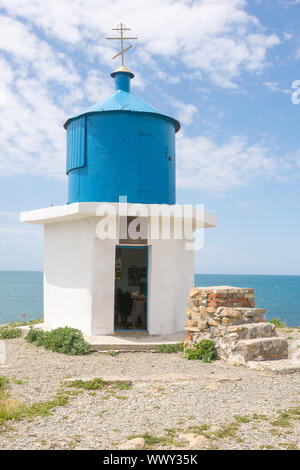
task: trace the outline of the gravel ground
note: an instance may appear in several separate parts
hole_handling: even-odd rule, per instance
[[[174,443],[157,443],[153,448],[175,448],[181,446],[188,448],[188,444],[178,438],[179,433],[192,432],[204,434],[209,438],[203,443],[203,448],[236,449],[289,449],[300,448],[300,414],[289,415],[290,419],[278,419],[280,411],[300,406],[300,374],[280,375],[231,366],[222,361],[206,364],[199,361],[188,361],[179,354],[139,353],[124,353],[113,357],[107,354],[93,353],[87,356],[73,357],[56,354],[28,344],[22,338],[6,341],[7,355],[7,366],[0,368],[0,375],[6,375],[10,379],[8,391],[10,396],[28,404],[52,399],[60,389],[72,390],[63,384],[63,380],[69,377],[91,378],[96,377],[127,379],[133,383],[131,390],[116,390],[109,387],[93,392],[80,390],[76,395],[70,395],[68,404],[53,409],[50,416],[14,422],[10,421],[0,427],[0,449],[114,449],[132,435],[139,436],[147,432],[153,436],[174,436]],[[290,329],[283,333],[294,340],[300,340],[300,331]],[[206,424],[208,428],[204,433],[201,426]]]

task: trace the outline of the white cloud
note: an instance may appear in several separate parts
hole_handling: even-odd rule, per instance
[[[300,4],[300,0],[279,0],[279,3],[286,7],[292,6],[295,5]]]
[[[70,61],[62,52],[57,58],[53,48],[31,31],[30,27],[24,25],[21,21],[0,15],[0,28],[1,32],[0,39],[0,49],[11,56],[11,58],[20,69],[21,74],[25,75],[35,73],[41,81],[45,81],[52,80],[61,83],[75,83],[79,81],[79,77],[76,73]]]
[[[212,193],[221,193],[239,187],[246,186],[256,179],[261,178],[271,179],[279,181],[285,181],[288,171],[295,167],[297,160],[297,155],[285,158],[274,155],[271,149],[261,143],[253,144],[249,144],[245,138],[240,136],[235,137],[224,143],[219,144],[212,140],[206,137],[197,137],[193,138],[185,136],[184,133],[178,136],[177,155],[177,183],[179,187],[193,190],[200,189]]]
[[[292,89],[282,88],[278,82],[264,82],[264,84],[270,91],[275,92],[279,92],[287,94],[291,94],[292,93]]]
[[[177,111],[177,117],[182,124],[187,125],[191,124],[193,122],[194,118],[194,117],[198,112],[197,107],[192,104],[190,104],[184,103],[178,100],[172,99],[171,99],[170,103]]]
[[[1,0],[1,9],[6,12],[0,15],[0,140],[1,144],[0,161],[0,175],[28,173],[64,177],[65,159],[65,132],[62,125],[66,118],[75,114],[111,92],[112,86],[106,67],[114,68],[111,58],[119,46],[104,39],[118,20],[122,20],[133,28],[133,33],[139,37],[136,46],[128,56],[128,66],[136,73],[135,86],[142,88],[162,80],[176,84],[188,74],[197,76],[197,80],[208,80],[224,88],[237,88],[236,80],[244,72],[259,72],[268,64],[267,52],[281,42],[274,33],[268,33],[257,18],[247,12],[246,0],[151,0],[151,2],[111,0],[53,0],[49,2],[37,0]],[[186,124],[190,124],[198,111],[192,103],[180,108],[180,117]]]
[[[36,79],[18,79],[14,84],[15,93],[11,89],[6,95],[6,105],[0,108],[0,112],[5,118],[0,120],[0,139],[1,143],[0,164],[0,175],[32,173],[36,174],[48,172],[49,176],[63,176],[63,172],[65,156],[65,132],[62,127],[64,112],[54,103],[46,89],[42,88],[40,82]]]
[[[2,7],[6,8],[9,14],[24,18],[35,27],[39,28],[50,39],[57,39],[76,48],[82,49],[87,54],[92,56],[98,54],[102,62],[110,65],[113,45],[111,41],[104,41],[104,38],[115,24],[117,18],[124,18],[133,28],[139,38],[137,49],[142,48],[143,54],[138,55],[141,60],[148,55],[148,66],[150,57],[157,66],[155,56],[164,56],[169,62],[173,58],[184,63],[187,68],[204,70],[204,72],[224,75],[228,80],[240,74],[242,70],[257,70],[264,66],[268,49],[280,43],[279,38],[273,34],[267,34],[259,23],[258,19],[246,11],[247,2],[243,0],[204,0],[195,2],[182,0],[151,0],[151,2],[142,2],[138,0],[129,0],[125,4],[120,0],[90,0],[86,3],[79,0],[53,0],[49,2],[41,2],[37,0],[31,0],[30,4],[25,0],[2,0]],[[30,44],[26,41],[23,46],[26,53],[30,55]],[[11,45],[17,40],[11,36]],[[23,36],[18,30],[18,37]]]

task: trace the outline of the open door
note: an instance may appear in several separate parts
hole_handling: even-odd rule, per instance
[[[148,247],[124,246],[116,246],[115,283],[115,313],[114,326],[115,330],[147,330],[147,309],[148,277]]]

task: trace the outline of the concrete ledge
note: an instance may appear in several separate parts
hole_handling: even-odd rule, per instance
[[[259,371],[270,371],[274,373],[281,374],[290,374],[300,372],[300,361],[295,361],[288,359],[281,359],[283,360],[265,361],[259,361],[261,362],[253,361],[248,361],[245,366],[251,369]]]
[[[84,335],[85,340],[97,351],[103,351],[116,350],[120,352],[124,351],[128,352],[130,351],[134,352],[139,351],[155,351],[155,347],[166,344],[170,345],[179,343],[184,341],[186,335],[184,331],[180,331],[174,334],[162,335],[148,335],[144,333],[133,333],[98,336],[94,336]]]
[[[34,224],[45,225],[53,223],[64,222],[92,217],[100,217],[101,211],[101,205],[104,209],[108,204],[112,208],[115,216],[123,215],[122,209],[120,203],[108,203],[104,201],[102,202],[87,202],[75,203],[67,205],[49,207],[30,211],[22,212],[20,217],[20,221]],[[198,212],[195,207],[193,207],[191,217],[196,228],[206,228],[217,227],[216,217],[208,213],[202,212]],[[140,208],[141,204],[128,203],[128,209],[129,215],[135,216],[140,216]],[[149,216],[164,205],[154,204],[142,204],[147,210]],[[182,210],[184,206],[180,205],[168,205],[171,219],[176,219],[178,216],[176,212],[176,208],[181,208]]]

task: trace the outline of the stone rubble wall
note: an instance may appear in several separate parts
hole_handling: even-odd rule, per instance
[[[258,361],[280,359],[288,357],[288,348],[286,340],[278,337],[275,327],[264,319],[265,309],[255,308],[254,290],[247,288],[239,288],[227,286],[221,287],[192,288],[189,296],[187,314],[188,320],[184,327],[188,334],[184,346],[190,348],[204,339],[212,339],[220,357],[232,363],[245,364],[249,361]]]

